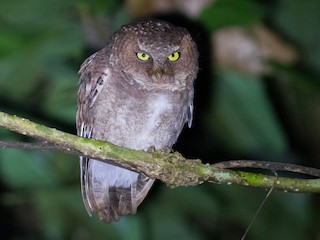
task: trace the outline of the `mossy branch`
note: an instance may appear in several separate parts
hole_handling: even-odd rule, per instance
[[[133,150],[117,146],[107,142],[83,138],[35,123],[26,119],[0,112],[0,125],[12,131],[41,140],[40,149],[50,149],[62,151],[72,154],[80,155],[119,165],[133,170],[138,172],[142,172],[152,178],[158,179],[171,186],[191,186],[200,184],[204,182],[208,182],[231,185],[231,184],[247,186],[269,188],[273,186],[277,189],[293,192],[320,192],[320,179],[305,179],[277,177],[266,175],[226,169],[223,167],[241,167],[245,166],[258,167],[253,165],[247,164],[251,161],[243,161],[244,165],[241,165],[242,161],[226,162],[227,164],[220,163],[211,165],[202,163],[200,159],[186,159],[180,154],[176,152],[172,153],[164,151],[148,151],[148,152]],[[294,172],[305,172],[300,169],[312,170],[315,176],[319,176],[320,170],[291,165],[287,165],[281,170],[299,169]],[[0,142],[0,147],[14,147],[14,144],[10,143]],[[275,168],[269,167],[268,169],[274,170],[283,165],[278,164]],[[21,143],[25,148],[29,148],[27,144]],[[273,163],[265,163],[269,165]]]

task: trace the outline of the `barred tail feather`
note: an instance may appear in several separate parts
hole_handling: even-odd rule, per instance
[[[100,219],[109,223],[113,221],[118,221],[122,215],[136,214],[137,208],[146,196],[152,186],[154,179],[151,179],[144,175],[139,173],[95,160],[82,158],[81,161],[81,180],[82,196],[88,213],[91,217],[93,211],[98,213]]]

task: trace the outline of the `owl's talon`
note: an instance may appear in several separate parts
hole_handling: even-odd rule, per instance
[[[156,152],[156,148],[153,146],[152,146],[148,148],[147,152],[152,153]]]
[[[160,151],[165,153],[169,153],[168,154],[173,152],[173,150],[172,149],[168,147],[165,147],[160,150]]]

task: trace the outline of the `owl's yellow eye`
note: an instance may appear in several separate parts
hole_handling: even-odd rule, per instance
[[[146,61],[150,59],[150,56],[148,54],[140,52],[139,52],[135,55],[137,55],[137,58],[143,61]]]
[[[174,53],[168,56],[168,59],[171,61],[177,61],[180,57],[180,52],[174,52]]]

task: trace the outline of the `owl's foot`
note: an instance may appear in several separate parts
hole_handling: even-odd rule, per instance
[[[171,148],[167,147],[161,148],[163,149],[158,150],[153,146],[152,146],[148,148],[147,152],[152,153],[157,152],[155,151],[159,151],[165,153],[171,153],[173,152]]]

